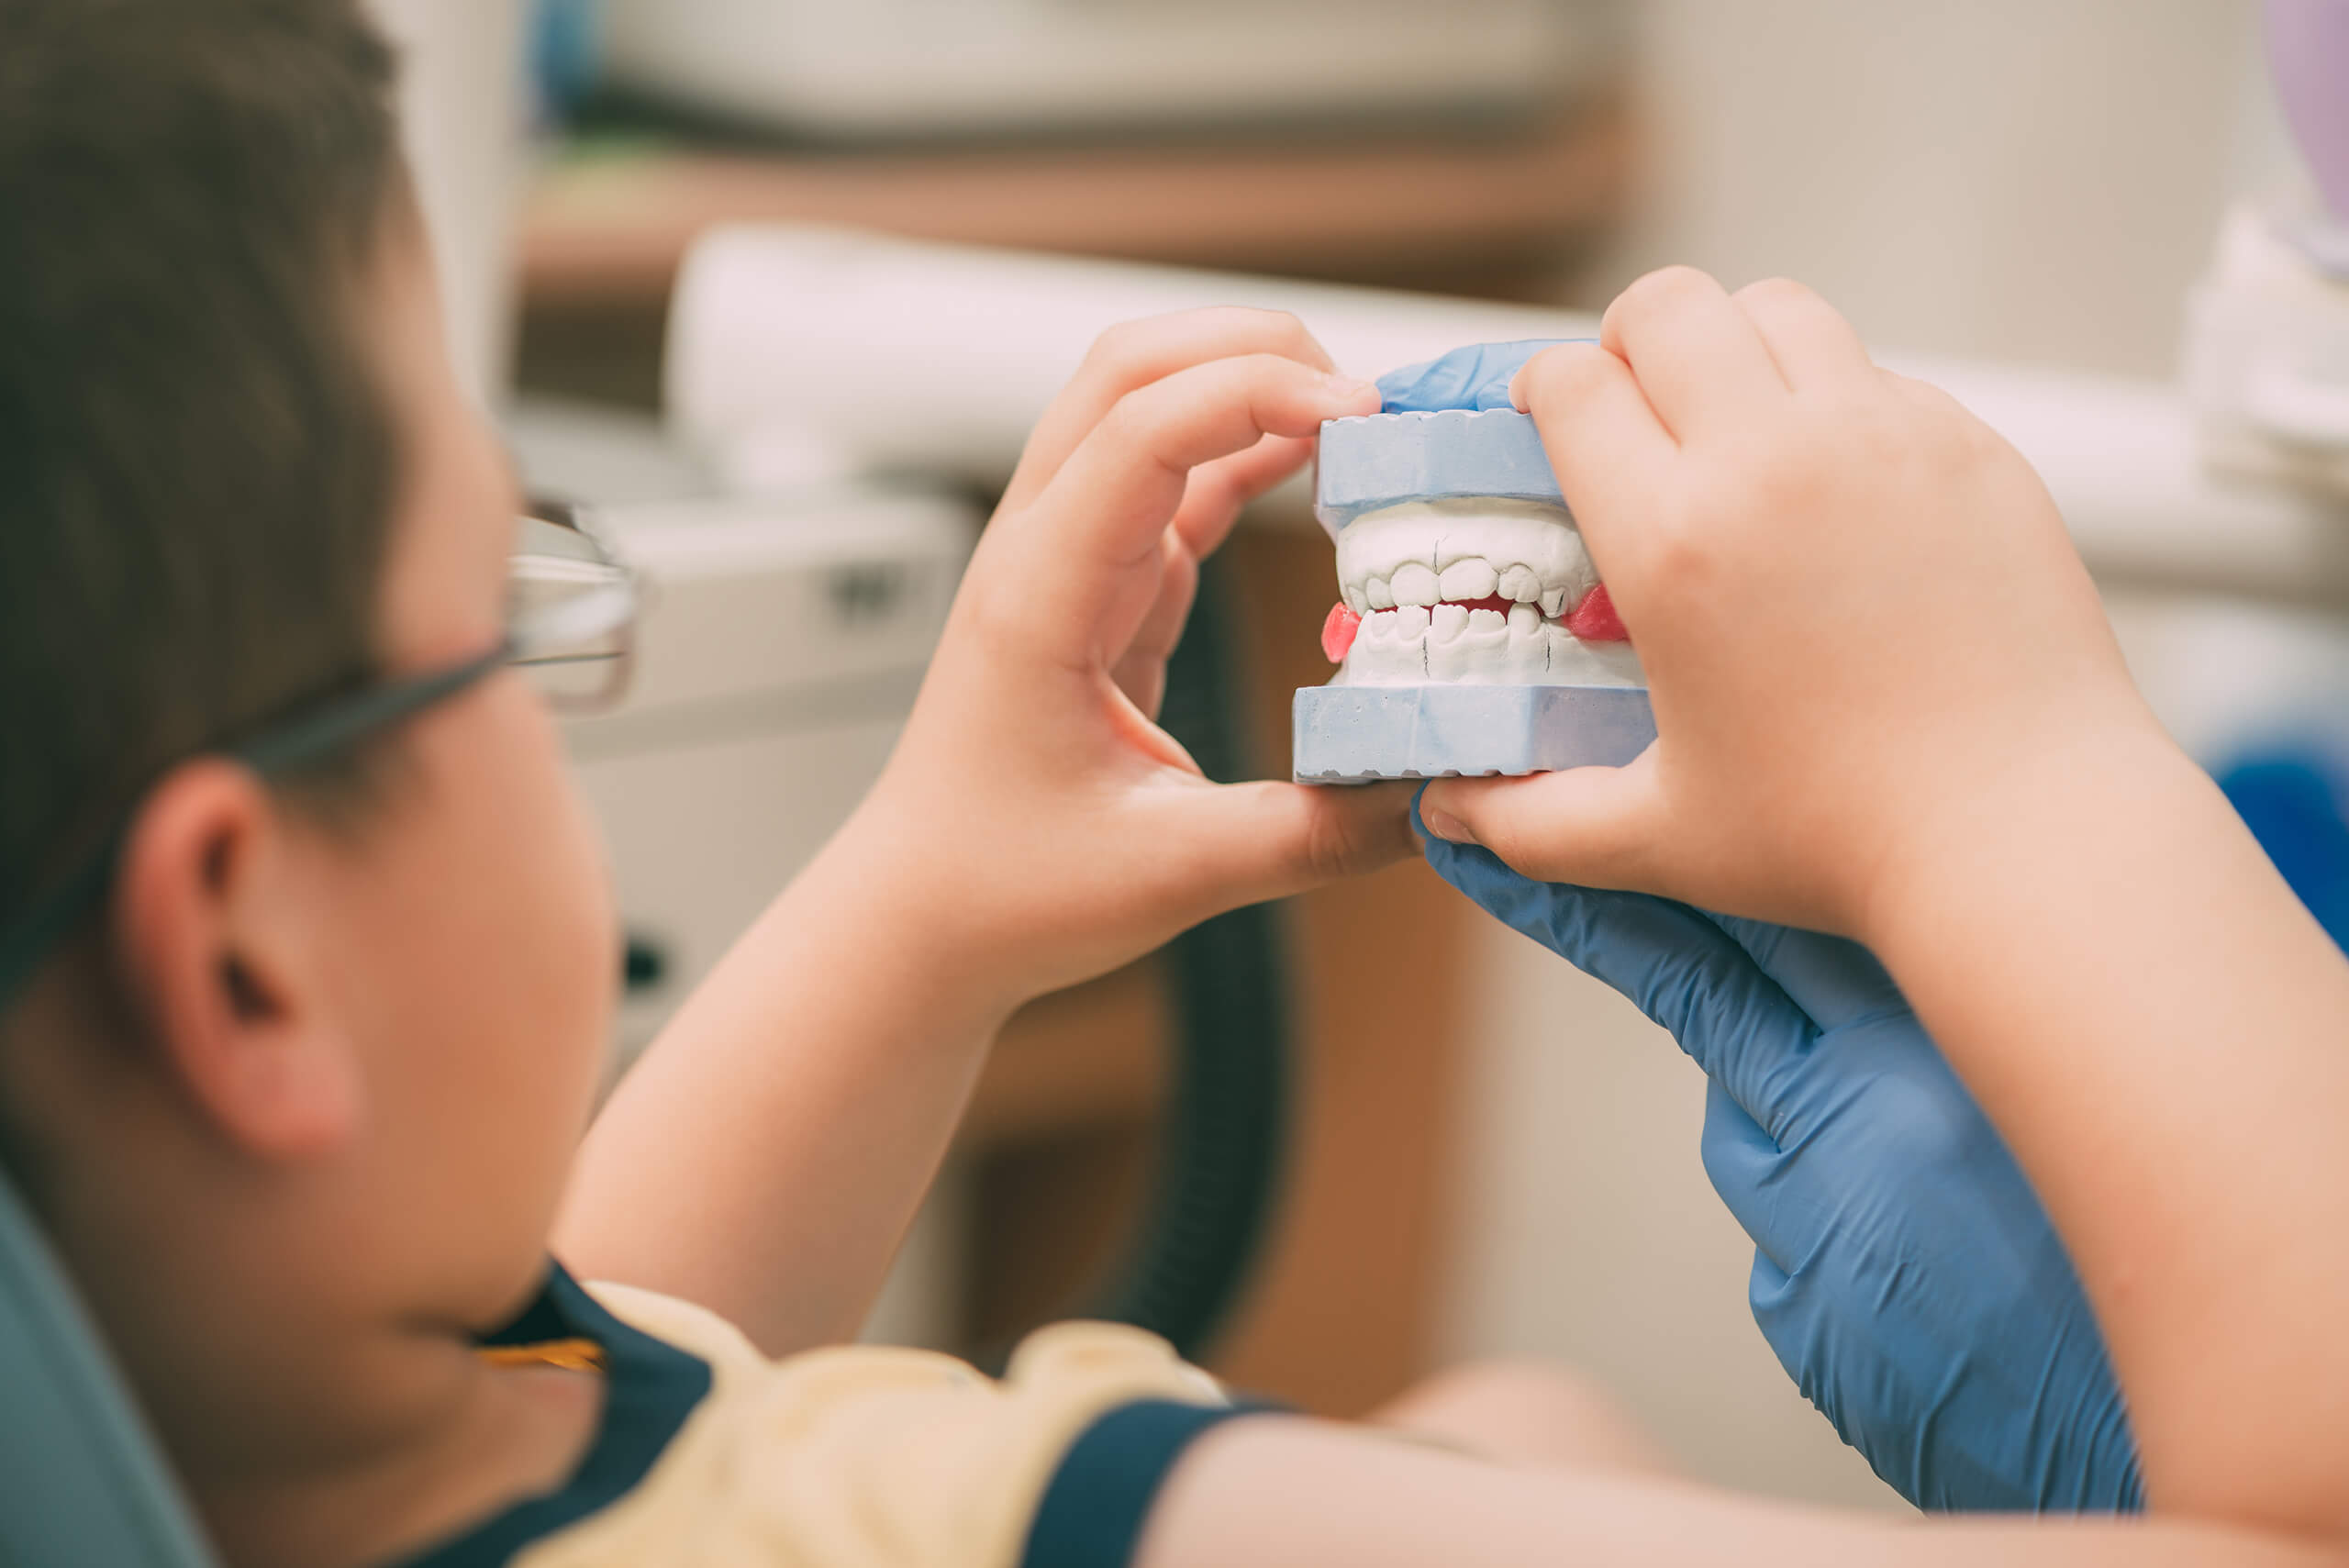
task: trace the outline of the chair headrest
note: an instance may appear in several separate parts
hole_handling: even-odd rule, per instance
[[[98,1563],[133,1568],[210,1568],[213,1560],[124,1383],[37,1224],[5,1175],[0,1175],[0,1561],[16,1568],[83,1568]]]

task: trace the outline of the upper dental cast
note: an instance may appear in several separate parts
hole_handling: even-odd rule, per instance
[[[1324,649],[1341,666],[1332,685],[1463,684],[1644,686],[1645,681],[1528,421],[1512,412],[1462,411],[1372,416],[1330,422],[1323,431],[1316,512],[1335,538],[1341,600],[1324,628]]]

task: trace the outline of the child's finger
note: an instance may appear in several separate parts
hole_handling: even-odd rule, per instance
[[[1142,714],[1155,721],[1163,695],[1166,663],[1181,637],[1197,587],[1198,562],[1174,528],[1162,535],[1160,576],[1157,597],[1123,654],[1113,661],[1112,678]]]
[[[1007,508],[1023,506],[1041,490],[1085,437],[1126,394],[1191,365],[1252,353],[1278,354],[1326,372],[1334,368],[1329,355],[1296,317],[1286,312],[1221,306],[1125,322],[1108,329],[1096,341],[1077,371],[1035,426],[1002,500]]]
[[[1314,437],[1267,435],[1250,449],[1193,469],[1172,528],[1197,559],[1203,560],[1221,545],[1243,506],[1272,490],[1309,461],[1316,446]]]
[[[1420,799],[1419,813],[1430,833],[1451,841],[1479,843],[1524,877],[1590,887],[1654,891],[1654,851],[1661,840],[1661,806],[1655,782],[1653,746],[1622,768],[1589,767],[1514,778],[1449,778],[1431,781]]]
[[[1418,844],[1409,824],[1412,786],[1405,782],[1334,789],[1266,781],[1197,787],[1168,793],[1168,809],[1180,821],[1169,823],[1167,842],[1184,844],[1186,862],[1197,873],[1199,884],[1213,889],[1214,906],[1200,915],[1289,895],[1418,855]]]
[[[1163,697],[1165,664],[1181,639],[1196,593],[1199,562],[1221,544],[1243,506],[1276,485],[1308,460],[1314,445],[1310,438],[1266,436],[1252,448],[1192,470],[1175,519],[1162,536],[1162,563],[1156,598],[1125,651],[1113,658],[1112,678],[1144,714],[1155,718]]]
[[[1323,420],[1375,408],[1377,393],[1369,384],[1341,381],[1279,355],[1256,354],[1190,367],[1130,393],[1096,425],[1033,503],[996,522],[998,553],[989,569],[1007,577],[1027,606],[1033,642],[1047,656],[1072,664],[1121,658],[1153,602],[1159,539],[1180,509],[1193,468],[1255,446],[1264,435],[1310,436]]]
[[[1677,449],[1622,359],[1598,345],[1575,341],[1536,355],[1519,373],[1512,385],[1512,401],[1533,418],[1565,498],[1593,544],[1603,574],[1611,560],[1613,520],[1642,516],[1642,501],[1653,493],[1657,476]]]
[[[1742,289],[1731,298],[1753,323],[1787,383],[1797,390],[1863,384],[1875,369],[1861,338],[1842,315],[1812,290],[1790,280],[1781,278],[1763,281]]]
[[[1786,395],[1787,388],[1752,319],[1732,302],[1717,280],[1693,268],[1678,265],[1650,273],[1634,283],[1609,306],[1602,319],[1601,343],[1627,362],[1662,422],[1682,443],[1712,432],[1733,431],[1749,422],[1756,409]]]

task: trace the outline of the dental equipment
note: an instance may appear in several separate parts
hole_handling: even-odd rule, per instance
[[[1542,771],[1630,762],[1655,737],[1653,719],[1638,660],[1587,556],[1530,417],[1509,409],[1390,413],[1330,421],[1321,428],[1314,513],[1335,541],[1341,597],[1323,626],[1323,651],[1341,669],[1330,684],[1297,690],[1293,706],[1293,775],[1300,782],[1330,783]]]

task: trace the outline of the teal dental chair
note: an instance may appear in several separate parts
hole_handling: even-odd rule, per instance
[[[211,1568],[214,1559],[96,1330],[17,1192],[0,1176],[0,1563],[9,1568]]]

